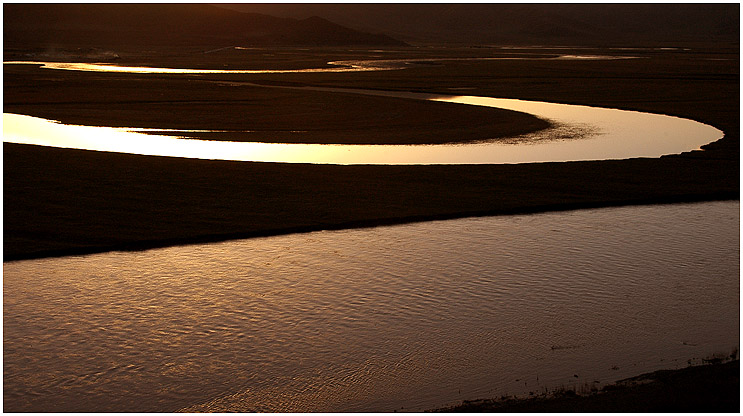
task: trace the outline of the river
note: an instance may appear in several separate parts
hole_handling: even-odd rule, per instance
[[[6,411],[294,411],[373,411],[420,410],[455,403],[459,400],[543,391],[560,386],[586,388],[655,369],[685,367],[688,359],[733,351],[739,343],[739,205],[738,201],[596,209],[554,213],[464,219],[364,229],[307,233],[202,245],[4,263],[4,403]]]
[[[160,156],[263,162],[342,164],[469,164],[520,163],[620,159],[639,157],[655,157],[697,150],[702,146],[722,138],[723,132],[711,126],[692,120],[664,115],[614,109],[522,100],[472,96],[449,96],[409,92],[309,87],[305,89],[332,93],[359,94],[434,101],[481,106],[524,112],[549,121],[552,128],[512,138],[454,145],[413,145],[409,146],[296,144],[188,139],[177,135],[146,134],[134,126],[130,128],[113,128],[102,126],[72,126],[26,115],[3,113],[3,142]],[[415,60],[397,59],[328,62],[334,67],[293,70],[231,70],[140,67],[64,62],[5,61],[3,65],[37,65],[52,70],[60,70],[180,75],[206,73],[232,73],[237,74],[329,71],[340,72],[351,70],[376,71],[388,69],[402,69]],[[560,55],[555,57],[533,58],[458,58],[421,60],[429,63],[443,61],[505,59],[563,59],[578,60],[635,59],[627,56],[577,55]],[[215,82],[237,88],[282,88],[243,82]],[[189,130],[180,130],[184,135]]]
[[[241,142],[190,139],[176,136],[141,133],[141,129],[67,125],[27,115],[3,113],[3,138],[5,142],[147,155],[262,162],[339,164],[386,164],[390,165],[524,163],[619,159],[638,157],[656,157],[695,150],[722,137],[723,132],[711,126],[689,119],[634,111],[521,100],[471,96],[446,96],[418,93],[327,88],[307,88],[332,93],[359,94],[447,102],[453,105],[476,105],[524,112],[551,121],[552,127],[538,132],[506,139],[451,145],[336,145]],[[255,84],[231,82],[233,88],[256,88]]]
[[[133,252],[116,252],[4,263],[4,410],[11,412],[316,411],[328,412],[422,410],[456,403],[460,400],[542,392],[557,387],[589,388],[656,369],[681,367],[715,353],[730,354],[739,344],[739,201],[612,208],[514,216],[473,218],[364,229],[318,232]],[[649,157],[694,150],[721,137],[722,131],[695,121],[647,113],[492,98],[333,89],[327,92],[381,95],[508,108],[546,118],[555,126],[538,134],[501,141],[452,146],[335,146],[244,143],[238,145],[300,147],[296,157],[284,147],[273,156],[257,156],[257,149],[237,150],[228,142],[208,142],[95,126],[69,126],[27,116],[4,114],[3,141],[146,154],[237,160],[351,164],[511,163]],[[311,156],[307,146],[330,149],[340,156]],[[117,147],[137,141],[149,142],[149,148]]]

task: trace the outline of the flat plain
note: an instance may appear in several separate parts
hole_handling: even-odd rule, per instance
[[[544,121],[521,113],[463,105],[324,92],[229,86],[230,82],[279,85],[355,88],[514,98],[654,112],[693,119],[722,129],[724,138],[697,151],[662,158],[508,165],[351,166],[231,162],[154,157],[10,144],[4,143],[4,260],[194,243],[313,230],[370,226],[435,219],[548,211],[605,206],[739,198],[739,52],[736,45],[696,44],[687,48],[581,49],[572,50],[441,47],[402,47],[379,49],[322,48],[310,51],[306,48],[229,49],[207,54],[196,51],[172,53],[120,52],[115,64],[178,68],[291,69],[332,67],[326,62],[373,59],[408,59],[414,62],[407,69],[363,72],[311,72],[188,75],[101,73],[42,69],[34,65],[4,65],[4,112],[33,115],[73,124],[191,129],[251,130],[221,137],[230,140],[266,140],[323,143],[448,143],[501,137],[545,128]],[[561,60],[549,58],[575,54],[629,56],[634,59]],[[24,58],[7,50],[6,61]]]
[[[336,144],[457,144],[502,139],[551,127],[549,122],[525,113],[467,105],[325,91],[322,87],[509,98],[649,112],[697,120],[722,130],[725,137],[698,150],[655,158],[548,163],[392,166],[236,162],[148,156],[3,143],[4,261],[183,245],[329,229],[367,227],[443,219],[570,210],[612,206],[740,199],[740,105],[739,6],[730,5],[460,5],[231,5],[245,14],[207,5],[85,5],[4,5],[4,112],[30,115],[79,125],[189,130],[188,137],[214,140]],[[466,401],[445,411],[734,411],[739,408],[739,366],[736,348],[728,363],[644,374],[583,397],[558,388],[551,397]],[[6,377],[6,408],[33,402],[60,409],[65,403],[39,399],[38,390],[17,397],[10,393],[18,379],[47,377],[61,391],[86,399],[67,401],[77,407],[92,397],[89,386],[65,386],[66,379],[28,374],[26,363],[36,344],[26,332],[39,322],[22,312],[15,334],[11,317],[5,331],[22,346],[17,356],[7,347],[4,360],[19,363],[20,378]],[[10,61],[84,62],[126,66],[258,71],[253,73],[174,74],[88,72],[40,68],[41,64],[14,64]],[[20,275],[33,296],[44,298],[29,275]],[[373,61],[396,69],[355,71]],[[131,325],[139,319],[127,312],[114,314]],[[51,282],[60,277],[48,268],[40,273]],[[4,294],[12,310],[18,300],[12,291]],[[58,351],[74,354],[77,348],[65,342]],[[724,319],[729,323],[740,317],[726,309]],[[200,374],[189,372],[201,389],[204,384]],[[28,311],[39,312],[42,306],[31,302]],[[68,367],[61,372],[85,380]],[[152,394],[150,383],[136,385]],[[44,306],[59,306],[45,297]],[[405,381],[404,372],[390,375]]]

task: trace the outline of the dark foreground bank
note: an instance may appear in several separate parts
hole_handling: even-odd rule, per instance
[[[130,250],[328,229],[363,227],[487,215],[500,215],[639,204],[738,199],[737,160],[678,157],[592,162],[544,163],[513,165],[389,166],[344,166],[229,162],[141,156],[12,144],[4,145],[4,261],[117,250]]]
[[[482,400],[464,401],[461,405],[435,410],[447,412],[689,412],[721,412],[738,413],[740,408],[739,360],[724,363],[720,362],[676,370],[662,370],[619,381],[600,390],[583,395],[577,395],[574,391],[561,389],[546,395],[522,399],[506,398],[494,400]]]

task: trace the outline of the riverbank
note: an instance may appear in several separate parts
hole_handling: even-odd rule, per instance
[[[560,389],[548,394],[526,398],[511,398],[465,401],[460,405],[435,410],[442,412],[526,412],[530,413],[545,412],[629,412],[633,413],[656,412],[689,412],[702,413],[715,412],[736,413],[740,411],[739,360],[720,362],[674,370],[663,370],[632,377],[607,386],[600,390],[577,393],[573,390]]]
[[[4,261],[116,250],[140,249],[315,230],[360,227],[482,215],[500,215],[621,205],[739,199],[739,90],[737,50],[721,48],[652,52],[633,51],[644,59],[601,61],[518,60],[454,61],[396,71],[349,73],[191,76],[183,80],[159,76],[94,74],[26,68],[34,74],[25,85],[22,73],[4,86],[4,100],[33,110],[32,115],[45,116],[36,110],[63,111],[86,119],[86,124],[109,125],[118,112],[89,97],[118,97],[117,88],[155,92],[148,112],[179,121],[170,128],[194,128],[192,121],[214,113],[209,102],[188,104],[196,90],[217,99],[213,81],[242,81],[340,87],[419,91],[519,98],[639,110],[674,115],[704,122],[725,131],[725,137],[699,151],[659,158],[584,162],[502,165],[416,166],[333,166],[205,161],[4,144]],[[411,115],[413,130],[425,127],[430,108],[412,100],[396,100],[388,115]],[[322,95],[297,96],[288,102],[259,100],[270,111],[291,115],[296,103],[317,101]],[[346,105],[365,98],[343,96],[334,108],[354,116],[385,106],[381,101],[370,107]],[[491,109],[435,103],[450,107],[457,118],[475,120]],[[366,118],[355,130],[382,123],[377,118]],[[439,129],[435,123],[417,133],[434,135]],[[440,51],[427,49],[416,56],[438,56]],[[465,49],[445,54],[485,53]],[[157,97],[169,91],[180,101],[174,105],[172,96]],[[133,110],[143,99],[126,105]]]
[[[5,166],[5,260],[147,248],[326,229],[349,228],[471,216],[512,214],[619,205],[737,199],[737,187],[718,180],[721,169],[733,170],[732,161],[676,157],[619,161],[556,163],[512,165],[412,166],[336,166],[227,162],[143,156],[4,144]]]

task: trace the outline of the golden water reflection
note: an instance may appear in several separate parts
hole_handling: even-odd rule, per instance
[[[18,64],[41,65],[42,68],[51,69],[96,72],[112,72],[146,74],[258,74],[294,73],[301,72],[344,72],[367,71],[375,71],[389,69],[395,69],[390,67],[382,65],[361,67],[349,66],[341,66],[325,68],[274,70],[222,69],[196,69],[174,68],[165,68],[115,65],[102,63],[78,63],[56,62],[26,61],[8,61],[3,64]],[[336,63],[328,63],[331,65],[339,65]]]
[[[120,128],[66,125],[37,117],[3,113],[3,142],[147,155],[237,161],[330,164],[383,164],[404,165],[427,164],[495,164],[620,159],[643,157],[655,157],[695,150],[722,137],[723,132],[711,126],[688,119],[640,112],[553,103],[471,96],[446,96],[412,93],[331,88],[307,88],[315,90],[427,100],[482,106],[525,112],[552,122],[553,128],[507,139],[455,145],[336,145],[245,142],[187,139],[173,135],[143,134],[139,128]],[[165,133],[168,129],[151,129]],[[241,83],[230,83],[237,89]]]
[[[420,411],[475,398],[527,393],[562,387],[596,386],[657,369],[686,367],[689,358],[730,352],[739,345],[739,201],[628,207],[429,222],[397,226],[307,233],[169,248],[12,262],[3,264],[4,410],[11,412],[278,412],[363,412]]]
[[[380,59],[346,60],[330,61],[326,63],[330,67],[319,68],[285,69],[202,69],[127,66],[104,63],[29,61],[5,61],[4,64],[13,65],[39,65],[45,69],[51,69],[96,72],[108,72],[146,74],[272,74],[295,73],[336,72],[350,72],[396,70],[405,69],[416,64],[430,64],[440,62],[467,61],[516,60],[603,60],[634,59],[638,57],[630,56],[575,54],[566,54],[564,55],[546,55],[542,57],[521,57],[517,56],[499,57],[432,58]]]

